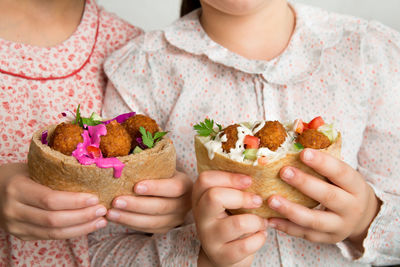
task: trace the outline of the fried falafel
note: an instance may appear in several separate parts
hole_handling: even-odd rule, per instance
[[[145,130],[149,132],[153,135],[160,130],[155,120],[147,116],[139,114],[136,115],[128,119],[122,124],[129,134],[131,138],[131,146],[133,150],[137,145],[138,147],[138,141],[137,143],[136,139],[141,137],[142,136],[139,130],[140,127],[144,127]]]
[[[107,133],[105,136],[101,136],[100,149],[104,157],[113,157],[124,156],[128,155],[131,149],[131,141],[132,143],[131,137],[125,128],[115,120],[110,122],[110,123],[106,125]]]
[[[239,127],[239,124],[235,124],[229,126],[224,129],[223,130],[220,136],[226,135],[227,140],[226,142],[222,142],[222,148],[224,152],[229,153],[232,148],[235,148],[236,144],[238,140],[238,132],[237,128]]]
[[[82,136],[83,130],[80,126],[76,124],[68,123],[63,122],[56,127],[51,137],[49,142],[49,146],[53,149],[58,151],[68,156],[71,156],[73,151],[75,150],[78,144],[83,142],[83,138]]]
[[[286,139],[287,134],[285,129],[281,123],[277,121],[267,121],[262,129],[259,130],[254,136],[258,137],[260,140],[260,147],[266,147],[270,150],[272,151],[276,151]]]
[[[301,144],[302,144],[304,148],[323,149],[328,147],[332,144],[328,137],[324,134],[314,129],[306,129],[302,134],[297,137],[296,141]]]

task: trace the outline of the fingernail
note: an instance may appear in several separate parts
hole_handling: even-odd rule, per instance
[[[96,210],[96,216],[98,217],[103,216],[107,213],[107,209],[104,207],[102,207]]]
[[[116,211],[113,210],[109,211],[108,216],[108,218],[109,218],[113,220],[115,220],[119,218],[120,217],[120,213]]]
[[[127,202],[125,200],[121,199],[117,199],[115,203],[115,207],[118,208],[125,208],[127,206]]]
[[[282,176],[282,178],[289,179],[290,179],[294,177],[294,173],[292,169],[290,168],[286,168],[283,173]]]
[[[281,206],[281,202],[274,198],[273,198],[270,203],[270,207],[275,208],[275,209],[280,207]]]
[[[314,156],[312,151],[308,149],[308,151],[307,149],[304,153],[304,158],[306,161],[310,161],[313,160]]]
[[[98,229],[102,228],[106,226],[106,221],[104,220],[100,220],[100,221],[96,223],[96,228]]]
[[[90,198],[86,201],[87,205],[91,206],[95,205],[99,203],[99,201],[98,197],[93,197],[91,198]]]
[[[276,224],[273,222],[269,222],[269,227],[274,228],[276,228]]]
[[[262,204],[263,201],[261,197],[256,195],[252,198],[254,204],[258,206]]]
[[[240,183],[245,186],[247,186],[251,185],[251,183],[252,181],[250,177],[246,176],[242,176],[240,179]]]
[[[136,193],[142,194],[146,192],[148,189],[146,185],[142,184],[138,184],[136,187]]]

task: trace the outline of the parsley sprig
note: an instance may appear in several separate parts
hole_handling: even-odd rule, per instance
[[[214,120],[206,119],[205,120],[205,121],[195,125],[193,127],[197,132],[200,136],[206,136],[204,137],[211,136],[213,139],[218,133],[218,132],[222,130],[222,126],[221,125],[216,123],[217,128],[218,126],[219,131],[216,131],[214,128]]]
[[[152,148],[155,144],[157,142],[164,136],[168,133],[166,132],[156,132],[154,135],[154,136],[143,127],[141,127],[140,126],[139,131],[142,135],[142,140],[143,144],[147,146],[148,148]]]
[[[83,128],[84,126],[85,125],[90,126],[94,126],[98,125],[102,123],[101,118],[100,116],[93,112],[89,118],[82,117],[80,111],[80,105],[79,103],[76,113],[76,120],[75,118],[74,124],[78,124],[79,126]]]

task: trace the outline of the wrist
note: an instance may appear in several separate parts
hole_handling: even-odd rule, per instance
[[[368,206],[367,204],[368,209],[361,224],[357,225],[362,227],[357,228],[348,238],[348,239],[359,251],[363,252],[363,242],[364,240],[367,236],[369,228],[372,223],[379,212],[380,208],[382,204],[381,200],[377,198],[375,194],[373,189],[368,185],[369,192],[370,198],[369,196]]]

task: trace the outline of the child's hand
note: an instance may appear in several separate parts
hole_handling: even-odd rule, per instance
[[[85,235],[98,229],[106,226],[107,222],[103,217],[106,213],[106,208],[97,204],[99,201],[97,197],[91,194],[66,192],[56,191],[32,181],[29,177],[26,164],[8,164],[0,166],[0,226],[8,232],[17,237],[23,240],[64,239]]]
[[[208,171],[200,174],[200,175],[194,186],[192,198],[193,213],[196,222],[197,232],[202,245],[202,251],[200,252],[198,262],[199,266],[215,265],[220,266],[250,266],[257,250],[260,249],[266,240],[266,235],[267,221],[253,214],[246,214],[230,216],[226,213],[226,209],[251,208],[256,208],[262,205],[262,198],[251,193],[239,191],[250,186],[251,182],[251,178],[240,174],[235,174],[218,171]]]
[[[191,206],[190,196],[193,183],[187,175],[177,171],[172,178],[167,179],[151,180],[141,181],[134,186],[134,192],[141,196],[121,196],[114,199],[113,204],[114,208],[108,211],[107,218],[112,221],[128,226],[139,231],[151,233],[166,233],[171,229],[182,224],[188,211],[190,210]]]
[[[284,181],[298,189],[306,195],[320,202],[326,209],[325,211],[317,210],[312,210],[290,202],[282,197],[278,196],[273,196],[268,199],[269,206],[283,215],[289,219],[287,220],[273,218],[269,222],[270,226],[294,236],[301,237],[313,242],[330,243],[337,243],[347,238],[351,241],[360,249],[362,248],[362,242],[366,235],[370,224],[379,210],[380,203],[374,193],[372,188],[368,185],[360,174],[345,163],[325,153],[310,149],[305,149],[300,155],[301,160],[306,164],[322,175],[328,178],[333,184],[321,180],[292,167],[286,167],[281,170],[281,176]]]

